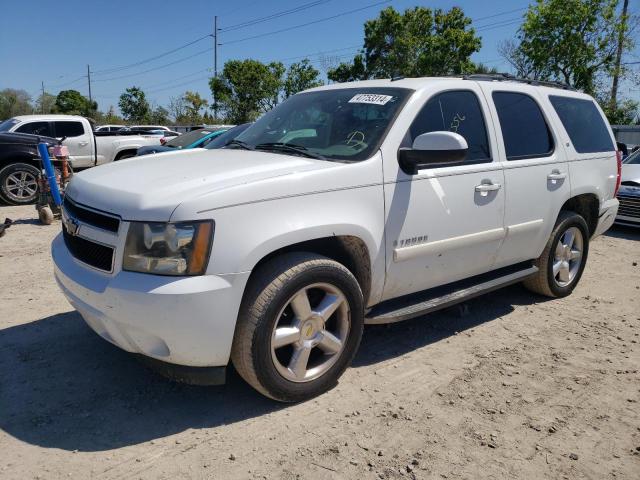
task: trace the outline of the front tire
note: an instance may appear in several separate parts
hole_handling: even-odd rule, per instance
[[[322,256],[306,253],[289,253],[270,261],[256,271],[246,290],[240,310],[231,355],[235,368],[247,383],[266,396],[282,402],[299,402],[321,394],[333,387],[353,359],[361,340],[364,321],[364,302],[359,284],[349,270],[337,262]]]
[[[38,191],[37,180],[40,173],[37,167],[27,163],[19,162],[10,164],[0,170],[0,198],[6,203],[12,205],[25,205],[34,203],[37,197]]]
[[[538,273],[524,282],[525,287],[536,293],[554,298],[560,298],[570,295],[578,283],[583,273],[587,260],[589,248],[589,232],[588,227],[583,217],[571,211],[562,211],[559,216],[545,248],[541,255],[534,263],[539,269]]]

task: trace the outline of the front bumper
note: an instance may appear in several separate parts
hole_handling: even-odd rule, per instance
[[[613,224],[615,220],[618,211],[619,203],[617,199],[610,199],[603,202],[600,208],[599,215],[598,223],[595,231],[592,237],[592,239],[606,232]]]
[[[70,303],[81,315],[89,326],[104,339],[129,352],[140,354],[166,363],[194,367],[226,366],[229,359],[238,311],[249,273],[190,277],[170,277],[119,271],[113,275],[92,269],[75,259],[69,252],[60,233],[52,242],[52,251],[55,277],[61,289]]]

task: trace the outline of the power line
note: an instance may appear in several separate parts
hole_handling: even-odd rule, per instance
[[[165,68],[185,61],[195,57],[212,51],[213,47],[203,50],[189,56],[179,59],[175,61],[152,68],[143,71],[125,75],[114,77],[95,80],[93,82],[101,82],[117,80],[131,77],[140,75]]]
[[[491,30],[508,26],[517,24],[521,22],[520,18],[514,19],[505,20],[501,22],[498,22],[477,27],[474,29],[478,32]]]
[[[313,21],[281,29],[274,31],[238,39],[223,43],[220,45],[229,45],[267,36],[269,36],[316,24],[327,21],[347,15],[368,9],[385,4],[389,3],[393,0],[383,0],[363,7],[351,10],[327,17]]]
[[[219,31],[226,32],[237,30],[282,17],[296,13],[330,2],[331,0],[317,0],[286,10],[262,17],[236,24],[229,27],[225,27]]]
[[[208,34],[192,41],[158,55],[130,64],[111,68],[92,72],[97,75],[108,73],[112,73],[135,67],[158,59],[181,50],[212,36],[212,34]]]
[[[184,82],[178,84],[172,85],[158,89],[154,89],[144,92],[147,93],[156,93],[162,91],[168,90],[200,81],[203,80],[207,80],[211,77],[209,76],[205,76],[201,77]]]
[[[489,19],[494,18],[508,14],[526,10],[529,8],[527,7],[522,7],[524,8],[520,8],[512,10],[506,11],[491,15],[473,19],[471,20],[475,22]]]

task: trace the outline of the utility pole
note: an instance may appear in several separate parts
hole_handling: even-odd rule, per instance
[[[621,72],[621,62],[625,37],[627,31],[628,19],[627,15],[629,0],[624,0],[621,18],[622,25],[620,27],[616,56],[610,102],[610,108],[613,112],[617,105],[617,96],[619,84],[619,79]]]
[[[44,114],[45,114],[45,110],[44,112],[45,106],[44,108],[45,92],[44,83],[42,80],[41,85],[42,90],[41,103],[41,113]]]
[[[87,65],[87,72],[88,86],[89,100],[91,103],[92,99],[91,86],[90,67],[91,66]]]
[[[218,41],[217,14],[214,18],[214,29],[213,33],[214,45],[214,79],[216,79],[218,74],[217,71],[217,51]],[[218,106],[216,97],[214,92],[213,96],[214,104],[213,103],[214,116],[214,120],[217,120]]]

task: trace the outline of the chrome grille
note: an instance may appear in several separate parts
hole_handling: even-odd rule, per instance
[[[619,193],[617,197],[620,203],[618,211],[618,215],[636,218],[640,219],[640,195],[636,196]]]
[[[104,230],[116,233],[118,232],[120,222],[119,218],[114,215],[100,212],[96,210],[86,208],[76,203],[66,195],[63,202],[63,207],[68,213],[72,217],[82,222]]]

